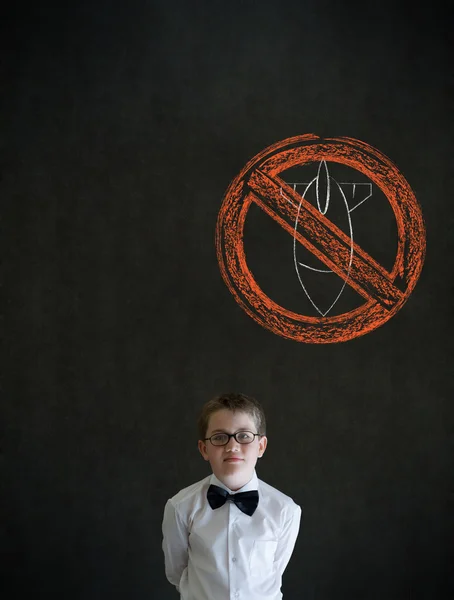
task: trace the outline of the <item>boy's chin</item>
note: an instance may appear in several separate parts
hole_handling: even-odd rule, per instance
[[[214,474],[229,487],[232,487],[228,484],[240,479],[251,478],[253,473],[254,467],[253,465],[243,462],[231,463],[225,462],[220,465],[216,470],[213,470]]]

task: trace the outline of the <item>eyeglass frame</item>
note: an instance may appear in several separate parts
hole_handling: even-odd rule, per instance
[[[208,438],[204,438],[203,442],[209,440],[212,445],[216,447],[220,447],[228,445],[232,436],[235,440],[235,441],[241,445],[248,445],[254,442],[256,436],[262,437],[266,434],[260,434],[247,430],[239,430],[233,434],[229,434],[225,432],[217,432]],[[244,433],[246,432],[252,434],[255,438],[250,442],[240,442],[236,437],[239,433]],[[219,434],[228,436],[228,441],[224,444],[214,444],[211,440],[211,438]]]

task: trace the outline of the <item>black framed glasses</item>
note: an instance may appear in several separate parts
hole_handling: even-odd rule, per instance
[[[233,434],[221,433],[221,432],[213,434],[211,437],[203,439],[205,441],[210,440],[211,444],[215,446],[222,446],[227,445],[232,437],[240,444],[249,444],[253,442],[256,436],[262,437],[262,434],[255,433],[248,431],[239,431]]]

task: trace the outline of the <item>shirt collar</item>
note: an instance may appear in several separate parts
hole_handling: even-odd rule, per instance
[[[239,492],[249,491],[254,490],[258,490],[258,477],[254,468],[253,474],[249,482],[244,485],[243,487],[235,491],[230,490],[230,489],[212,473],[209,483],[221,487],[227,491],[231,494],[235,494]]]

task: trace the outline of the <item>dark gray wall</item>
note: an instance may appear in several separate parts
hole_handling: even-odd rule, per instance
[[[201,404],[218,391],[240,390],[258,397],[267,412],[269,447],[257,470],[260,477],[293,497],[304,509],[301,531],[282,589],[289,600],[453,598],[453,306],[453,70],[448,54],[452,47],[446,7],[438,1],[406,11],[395,3],[279,2],[91,2],[14,5],[5,17],[1,39],[1,170],[4,339],[1,478],[5,511],[1,521],[4,577],[10,598],[114,599],[177,598],[164,576],[160,526],[165,500],[209,472],[198,453],[195,423]],[[378,148],[397,164],[418,197],[427,227],[427,257],[417,288],[399,314],[374,332],[344,344],[310,345],[286,340],[260,327],[237,305],[220,276],[214,245],[215,223],[226,187],[250,158],[272,143],[301,133],[354,137]]]

